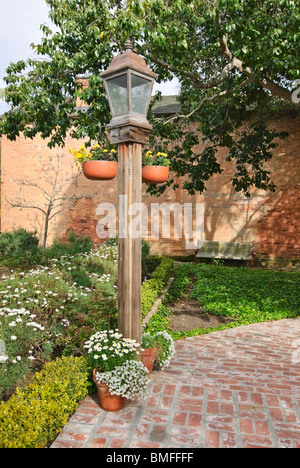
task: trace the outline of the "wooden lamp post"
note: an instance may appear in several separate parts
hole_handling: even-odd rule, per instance
[[[139,344],[141,340],[141,234],[137,237],[132,235],[129,228],[130,224],[129,208],[134,204],[142,204],[142,146],[149,143],[149,132],[152,127],[146,119],[152,93],[153,85],[157,75],[148,68],[144,59],[133,51],[133,47],[128,40],[124,52],[113,59],[109,67],[101,74],[108,97],[112,118],[107,128],[110,130],[111,143],[118,144],[118,163],[119,167],[118,178],[119,210],[119,240],[118,251],[119,255],[118,272],[118,323],[119,331],[127,338],[135,339]]]

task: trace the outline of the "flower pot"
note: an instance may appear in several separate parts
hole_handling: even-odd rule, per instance
[[[96,367],[93,371],[93,379],[96,385],[99,402],[102,409],[108,412],[113,412],[122,410],[124,407],[126,402],[126,398],[122,396],[118,395],[112,395],[109,390],[108,384],[101,382],[96,381],[96,374],[97,370]]]
[[[86,178],[90,180],[111,180],[115,178],[117,174],[118,168],[118,163],[114,161],[103,161],[93,160],[91,161],[87,161],[83,163],[83,172]]]
[[[142,169],[142,180],[144,183],[155,184],[159,184],[163,183],[167,181],[169,176],[169,167],[165,166],[144,166]]]
[[[157,347],[153,348],[154,349],[148,348],[141,351],[141,361],[146,368],[148,369],[149,373],[152,372],[154,364],[154,362],[157,350]]]

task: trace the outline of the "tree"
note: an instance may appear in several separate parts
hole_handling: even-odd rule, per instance
[[[42,213],[43,217],[42,244],[44,249],[46,248],[49,229],[49,225],[53,218],[70,206],[74,206],[79,199],[90,198],[92,195],[77,193],[79,173],[76,175],[71,174],[66,177],[62,177],[62,160],[64,156],[60,153],[57,153],[56,158],[51,158],[47,164],[40,157],[41,172],[44,172],[44,178],[40,178],[38,182],[27,177],[21,179],[16,179],[11,182],[19,186],[19,194],[13,199],[4,195],[6,202],[13,208],[36,210]],[[28,200],[24,195],[24,187],[30,187],[38,194],[38,200],[32,201]]]
[[[300,104],[293,99],[300,74],[299,52],[300,46],[300,4],[295,0],[103,0],[45,0],[50,8],[50,17],[58,31],[54,32],[46,25],[42,26],[44,37],[39,45],[31,45],[38,58],[11,64],[6,71],[6,101],[12,105],[12,110],[5,115],[0,126],[0,132],[12,140],[21,132],[31,139],[39,132],[44,138],[51,137],[50,145],[63,145],[68,131],[74,137],[101,141],[106,125],[110,119],[107,100],[99,73],[109,65],[114,53],[121,52],[128,37],[133,41],[138,52],[145,57],[152,69],[158,73],[160,82],[177,76],[181,87],[179,99],[182,107],[180,114],[169,118],[156,118],[148,114],[154,125],[150,143],[160,149],[171,148],[172,168],[178,176],[189,175],[184,187],[192,194],[196,191],[204,192],[206,182],[213,174],[221,173],[227,161],[235,161],[235,173],[231,181],[235,189],[248,195],[252,186],[263,189],[275,189],[265,165],[272,157],[277,138],[283,138],[287,135],[268,129],[266,116],[274,107],[274,98],[293,106],[297,110]],[[79,97],[90,106],[86,112],[76,108],[75,97]],[[227,148],[228,157],[223,161],[216,159],[219,147]],[[83,88],[79,76],[89,76],[89,88]],[[192,122],[197,125],[201,136],[190,130]],[[169,185],[176,185],[173,180],[155,190],[161,192]],[[27,66],[31,70],[24,75]]]

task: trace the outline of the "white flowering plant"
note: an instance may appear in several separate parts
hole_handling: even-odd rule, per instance
[[[0,340],[1,344],[0,355],[0,399],[6,397],[11,388],[31,370],[38,364],[43,357],[43,348],[47,339],[44,326],[37,322],[37,316],[24,308],[0,308]]]
[[[88,361],[92,368],[96,368],[101,372],[113,371],[116,367],[121,366],[127,361],[135,360],[139,354],[138,349],[140,345],[134,340],[126,338],[116,330],[106,330],[100,331],[91,336],[89,340],[85,342],[84,347],[87,351]]]
[[[161,331],[163,332],[158,332],[152,335],[149,333],[144,333],[142,336],[142,348],[153,347],[151,348],[157,347],[157,350],[155,358],[155,366],[162,368],[168,366],[172,358],[175,354],[175,350],[174,341],[170,334],[165,331]]]
[[[146,394],[149,380],[147,379],[148,369],[140,361],[132,360],[127,360],[120,366],[115,367],[113,370],[103,373],[97,372],[96,377],[97,381],[108,385],[110,393],[113,395],[119,395],[128,399],[132,399],[138,397],[144,397]]]

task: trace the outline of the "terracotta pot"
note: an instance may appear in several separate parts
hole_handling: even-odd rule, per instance
[[[145,367],[149,370],[149,373],[151,373],[153,369],[154,363],[155,358],[157,350],[157,347],[156,347],[152,349],[150,348],[144,349],[141,353],[141,361]]]
[[[100,161],[94,160],[96,161],[87,161],[83,163],[83,172],[86,178],[90,180],[111,180],[115,178],[117,174],[118,168],[118,163],[114,161]]]
[[[142,181],[145,183],[155,184],[159,184],[163,183],[167,181],[169,176],[169,168],[166,166],[144,166],[142,169]]]
[[[113,412],[122,410],[124,407],[126,402],[126,398],[122,396],[117,395],[113,395],[109,392],[109,388],[107,384],[102,382],[98,382],[96,379],[96,372],[99,371],[95,368],[93,371],[93,379],[96,385],[99,402],[102,409],[108,412]]]

